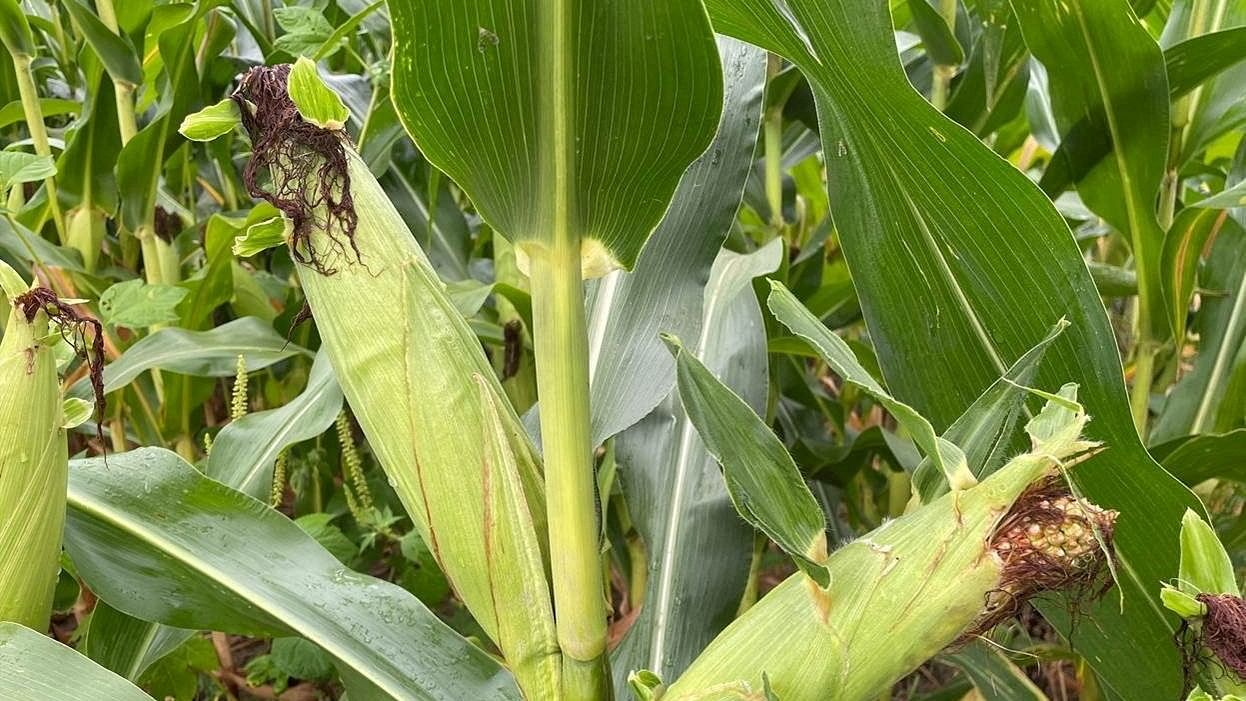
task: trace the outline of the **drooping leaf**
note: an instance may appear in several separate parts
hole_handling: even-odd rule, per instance
[[[828,329],[802,305],[796,297],[780,283],[771,280],[771,291],[766,304],[778,321],[789,329],[793,334],[809,343],[819,355],[838,375],[867,393],[885,407],[912,435],[914,440],[931,460],[937,469],[955,489],[962,489],[976,484],[976,479],[970,469],[965,455],[958,446],[938,436],[928,420],[911,407],[897,400],[880,385],[859,362],[846,342]]]
[[[626,4],[578,1],[555,4],[526,0],[440,1],[390,4],[395,40],[392,92],[400,119],[428,159],[462,186],[488,224],[521,246],[547,247],[558,234],[582,238],[586,273],[599,276],[614,267],[631,268],[647,237],[664,213],[684,169],[710,143],[722,103],[718,56],[702,4],[693,0],[648,0]]]
[[[168,451],[148,448],[110,456],[106,467],[102,459],[73,461],[65,544],[82,576],[100,597],[127,614],[184,628],[221,630],[253,635],[276,636],[297,633],[319,645],[336,660],[398,699],[519,699],[512,677],[494,660],[446,626],[404,589],[347,569],[291,521],[257,501],[209,479]]]
[[[754,532],[736,513],[716,459],[706,448],[679,402],[678,392],[672,387],[671,393],[641,421],[617,436],[614,445],[628,510],[646,546],[648,581],[638,617],[612,656],[616,693],[621,694],[632,670],[649,669],[668,681],[675,679],[707,644],[735,617],[746,582]],[[757,414],[765,411],[768,381],[764,322],[751,283],[755,277],[772,272],[779,264],[783,246],[777,238],[766,247],[745,256],[724,250],[715,261],[698,310],[701,318],[688,350]],[[634,274],[643,275],[652,247],[643,252]],[[649,246],[663,245],[657,238]],[[663,236],[677,235],[669,229]]]
[[[830,573],[825,564],[827,545],[824,516],[789,453],[761,418],[737,395],[724,385],[674,337],[664,336],[676,358],[677,378],[681,403],[706,448],[719,461],[731,500],[741,516],[779,545],[820,588],[825,589],[831,585]]]
[[[989,387],[983,393],[943,434],[943,438],[964,450],[967,463],[976,478],[983,479],[1000,467],[1010,458],[1028,446],[1018,445],[1016,427],[1016,421],[1026,408],[1027,386],[1032,383],[1046,351],[1068,326],[1068,322],[1062,319],[1036,346],[1015,362],[1003,376]],[[913,473],[914,491],[923,503],[928,503],[948,490],[946,481],[930,459],[926,458]]]
[[[249,370],[258,370],[295,355],[312,355],[305,349],[288,342],[267,324],[255,317],[244,317],[207,331],[198,332],[174,328],[161,329],[137,342],[104,369],[104,391],[110,393],[127,385],[142,372],[152,369],[162,369],[195,376],[228,377],[235,374],[238,356],[242,355]],[[75,394],[86,394],[88,388],[85,379],[72,387]]]
[[[948,660],[960,668],[973,683],[983,701],[1048,701],[1048,697],[1032,682],[1020,668],[1007,657],[1001,649],[994,644],[976,640],[964,648],[947,656]]]
[[[1243,99],[1246,94],[1246,63],[1239,60],[1227,69],[1220,72],[1202,84],[1196,99],[1191,95],[1191,114],[1181,154],[1182,163],[1204,150],[1213,140],[1230,131],[1246,125],[1246,103]],[[1222,32],[1235,32],[1235,38],[1240,39],[1242,29],[1246,27],[1246,6],[1238,2],[1224,2],[1209,5],[1208,22],[1209,36]],[[1239,39],[1236,49],[1239,55],[1243,50]]]
[[[1246,27],[1235,27],[1187,39],[1165,49],[1164,54],[1171,97],[1175,99],[1188,93],[1212,77],[1232,67],[1246,59]]]
[[[1112,446],[1081,465],[1075,478],[1088,499],[1123,512],[1116,531],[1117,554],[1130,565],[1123,569],[1124,615],[1114,597],[1093,607],[1098,626],[1078,626],[1074,644],[1086,654],[1103,684],[1122,697],[1177,696],[1181,685],[1180,661],[1171,644],[1174,623],[1151,606],[1154,584],[1175,570],[1178,553],[1177,522],[1186,507],[1196,505],[1191,493],[1155,465],[1141,445],[1128,410],[1114,336],[1081,255],[1063,219],[1033,183],[963,129],[948,121],[913,91],[898,62],[888,9],[842,0],[787,0],[784,12],[766,0],[708,0],[716,29],[776,51],[797,64],[808,78],[817,104],[835,225],[885,377],[896,396],[928,418],[936,428],[946,428],[1063,316],[1071,325],[1049,349],[1035,385],[1052,388],[1073,380],[1093,420],[1087,429],[1091,437]],[[1117,644],[1124,630],[1132,640],[1128,655]],[[1051,606],[1043,611],[1065,626]]]
[[[151,697],[125,679],[96,664],[86,657],[48,637],[15,623],[0,622],[0,697],[10,701],[98,701],[103,698],[112,701],[151,701]]]
[[[126,37],[115,33],[106,26],[95,13],[80,0],[64,0],[62,5],[73,19],[85,39],[92,47],[110,76],[115,80],[137,85],[143,81],[143,73],[137,53]]]
[[[150,665],[172,651],[194,635],[193,631],[150,623],[122,613],[100,600],[93,610],[87,635],[82,648],[83,653],[102,666],[136,683]]]
[[[675,386],[674,362],[657,334],[667,331],[691,342],[700,332],[704,286],[721,243],[732,226],[757,139],[766,61],[759,50],[730,39],[722,39],[719,46],[724,67],[724,109],[718,134],[705,153],[689,167],[675,193],[672,204],[630,273],[614,272],[599,281],[589,300],[588,326],[594,443],[599,443],[637,422],[654,408]]]

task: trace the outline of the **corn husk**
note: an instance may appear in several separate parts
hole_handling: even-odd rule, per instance
[[[80,207],[66,213],[67,234],[66,245],[82,255],[84,269],[88,272],[95,272],[105,236],[105,213],[99,209]]]
[[[478,340],[452,302],[424,253],[368,168],[349,143],[344,143],[347,176],[357,218],[351,244],[334,223],[310,230],[307,244],[314,250],[334,253],[314,264],[299,263],[299,277],[324,347],[352,410],[390,482],[456,592],[503,654],[528,699],[552,698],[559,686],[560,661],[546,569],[544,493],[539,461]],[[273,187],[284,187],[279,166],[273,169]]]
[[[862,701],[879,697],[900,678],[969,632],[989,627],[995,616],[1013,603],[1007,595],[1012,591],[996,530],[1020,498],[1055,474],[1060,461],[1090,447],[1077,438],[1085,416],[1051,404],[1030,426],[1036,443],[1034,452],[1021,455],[976,486],[950,493],[926,506],[887,523],[862,538],[835,550],[826,562],[832,574],[830,590],[822,591],[804,574],[793,575],[730,625],[660,698],[664,701],[727,699],[766,699],[766,688],[783,701]],[[1108,530],[1115,515],[1070,498],[1068,506],[1102,516]],[[1098,553],[1098,537],[1084,532],[1076,556]],[[1046,525],[1032,534],[1048,549]],[[1064,537],[1056,523],[1052,537]],[[1029,539],[1024,526],[1019,537]]]
[[[49,330],[48,317],[39,311],[30,323],[15,305],[9,311],[4,337],[0,344],[0,621],[13,621],[35,630],[46,630],[49,623],[55,585],[57,580],[66,503],[68,460],[62,405],[53,347],[59,336]],[[26,288],[12,269],[0,262],[0,281],[11,301]]]

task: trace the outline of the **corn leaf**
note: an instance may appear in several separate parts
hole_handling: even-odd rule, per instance
[[[1025,403],[1028,385],[1032,384],[1046,351],[1069,325],[1062,318],[1043,340],[1014,363],[1004,375],[990,386],[943,434],[944,439],[959,447],[964,451],[968,465],[976,478],[982,479],[996,470],[1021,448],[1015,428],[1018,417],[1023,413],[1030,413]],[[948,485],[930,459],[926,458],[913,473],[914,490],[923,504],[947,491]]]
[[[1246,233],[1232,220],[1228,220],[1217,238],[1206,263],[1204,287],[1215,294],[1205,294],[1194,327],[1200,337],[1200,351],[1194,362],[1194,368],[1176,384],[1166,401],[1153,431],[1152,440],[1160,442],[1191,434],[1226,431],[1237,427],[1246,416],[1246,334]]]
[[[98,664],[134,682],[139,680],[147,668],[195,635],[195,631],[156,624],[124,614],[103,601],[98,601],[91,615],[91,622],[80,650]]]
[[[808,342],[836,373],[877,400],[912,434],[915,441],[954,488],[959,489],[974,485],[976,479],[970,470],[964,454],[958,446],[939,437],[929,422],[911,407],[897,400],[884,389],[860,363],[847,344],[819,321],[781,282],[770,281],[771,291],[766,303],[776,319],[798,337]]]
[[[229,377],[235,375],[238,355],[242,355],[249,371],[258,370],[295,355],[311,356],[310,351],[288,342],[267,324],[255,317],[244,317],[207,331],[190,331],[174,328],[162,329],[138,341],[104,370],[104,389],[107,394],[126,386],[142,373],[151,369],[160,369],[200,377]],[[72,387],[73,396],[86,396],[90,384],[84,379]]]
[[[63,5],[76,24],[83,37],[99,57],[105,69],[114,80],[136,85],[142,83],[143,75],[137,53],[126,36],[113,33],[81,0],[65,0]]]
[[[664,336],[675,357],[680,401],[707,450],[720,464],[731,500],[742,517],[773,540],[823,589],[831,586],[830,574],[824,563],[827,552],[824,515],[788,452],[766,424],[749,405],[723,384],[676,337]]]
[[[679,402],[675,388],[648,416],[616,437],[614,445],[628,511],[647,547],[647,584],[639,615],[611,658],[618,694],[622,696],[631,671],[646,668],[668,681],[676,678],[736,614],[746,582],[754,532],[736,513],[716,459],[707,450]],[[768,246],[745,256],[725,251],[717,258],[702,296],[699,328],[689,341],[689,351],[757,414],[764,412],[768,393],[767,361],[764,326],[751,283],[755,277],[771,272],[779,265],[782,247],[777,239]],[[656,237],[640,258],[636,274],[642,274],[653,245],[662,245]]]
[[[1239,59],[1230,67],[1203,83],[1197,99],[1193,101],[1192,114],[1181,153],[1182,162],[1202,151],[1216,138],[1234,129],[1239,129],[1246,124],[1246,103],[1242,99],[1246,94],[1246,63]],[[1208,24],[1213,33],[1205,36],[1212,36],[1217,32],[1233,32],[1234,36],[1225,41],[1237,41],[1236,50],[1239,56],[1246,49],[1242,49],[1241,30],[1246,27],[1246,4],[1238,2],[1215,3],[1210,9]]]
[[[1185,339],[1187,318],[1191,299],[1194,292],[1197,268],[1206,243],[1225,227],[1227,212],[1196,207],[1187,207],[1179,213],[1165,236],[1161,263],[1163,292],[1168,316],[1173,329],[1174,338]]]
[[[10,701],[95,701],[105,699],[112,701],[151,701],[151,697],[125,679],[96,664],[86,657],[48,637],[15,623],[0,622],[0,697]]]
[[[1154,605],[1154,583],[1175,572],[1178,553],[1177,523],[1185,508],[1196,504],[1190,492],[1162,471],[1142,448],[1128,410],[1114,338],[1086,267],[1064,220],[1034,185],[977,139],[939,114],[913,91],[898,62],[887,8],[840,0],[787,0],[783,11],[765,0],[708,0],[715,29],[777,51],[797,64],[809,80],[818,109],[834,219],[883,373],[897,398],[924,415],[937,430],[947,427],[1063,316],[1071,325],[1051,347],[1036,379],[1038,387],[1076,382],[1093,421],[1089,435],[1112,446],[1083,465],[1074,478],[1090,500],[1123,513],[1117,529],[1117,553],[1123,560],[1124,615],[1113,596],[1093,608],[1099,626],[1079,626],[1074,641],[1112,692],[1128,698],[1176,697],[1181,684],[1180,659],[1170,643],[1175,624]],[[1127,634],[1133,644],[1125,655],[1115,638]]]
[[[1127,0],[1072,0],[1066,3],[1044,0],[1037,2],[1013,2],[1013,8],[1030,52],[1047,67],[1054,115],[1065,139],[1078,121],[1090,114],[1092,130],[1109,138],[1110,156],[1094,164],[1054,159],[1044,176],[1044,182],[1059,174],[1073,183],[1087,206],[1130,239],[1139,276],[1139,296],[1155,339],[1166,339],[1172,331],[1163,318],[1159,263],[1164,234],[1155,215],[1155,202],[1166,163],[1169,121],[1155,116],[1168,114],[1168,89],[1162,50],[1133,16]],[[1059,192],[1045,187],[1052,196]]]
[[[560,228],[584,241],[586,271],[600,276],[614,267],[631,268],[648,236],[660,220],[686,166],[703,151],[713,135],[722,101],[718,56],[702,6],[694,0],[650,0],[625,4],[573,0],[560,4],[523,0],[494,0],[466,3],[456,0],[390,4],[395,40],[392,92],[400,119],[428,159],[461,185],[490,226],[517,243],[547,246]]]
[[[680,182],[670,208],[641,253],[633,272],[615,271],[598,282],[589,297],[588,331],[594,443],[599,443],[641,420],[672,390],[675,381],[674,362],[657,335],[665,331],[689,340],[699,335],[705,286],[718,251],[734,221],[757,141],[764,84],[765,62],[761,50],[727,38],[719,40],[724,82],[724,106],[718,133],[706,152],[691,165]]]
[[[1048,697],[995,645],[976,641],[959,651],[948,655],[947,659],[960,668],[972,681],[982,701],[1048,701]]]
[[[295,524],[254,499],[206,478],[171,452],[160,449],[140,449],[107,458],[73,461],[70,484],[70,512],[66,528],[66,546],[79,572],[101,598],[126,614],[183,628],[220,630],[268,637],[299,633],[372,683],[397,699],[519,699],[512,677],[489,656],[445,626],[413,596],[399,587],[347,569]]]
[[[1246,484],[1246,462],[1241,459],[1246,453],[1246,428],[1220,434],[1206,434],[1184,437],[1150,448],[1151,452],[1170,473],[1191,487],[1209,479],[1229,479]]]

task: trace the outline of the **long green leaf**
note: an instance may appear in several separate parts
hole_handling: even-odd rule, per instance
[[[174,328],[161,329],[137,342],[104,370],[104,391],[110,393],[126,386],[145,370],[160,369],[194,376],[211,377],[229,377],[236,373],[238,355],[242,355],[248,371],[259,370],[296,355],[312,356],[310,351],[286,341],[266,323],[256,317],[244,317],[219,326],[209,331],[190,331]],[[85,380],[74,385],[75,396],[84,396],[90,389]]]
[[[0,626],[0,698],[10,701],[152,701],[150,697],[125,679],[96,664],[86,657],[44,635],[14,623],[2,622]]]
[[[754,533],[734,510],[717,461],[699,438],[673,390],[647,417],[615,438],[615,449],[628,510],[647,547],[648,582],[639,616],[612,657],[617,693],[623,695],[628,673],[646,668],[669,682],[678,676],[735,615],[746,583]],[[778,239],[747,256],[725,251],[715,260],[700,308],[701,319],[694,336],[689,337],[689,350],[757,415],[765,411],[768,381],[764,323],[751,283],[755,277],[773,272],[780,262],[783,247]],[[650,249],[646,249],[636,271],[642,271]]]
[[[1168,471],[1191,487],[1209,479],[1228,479],[1246,483],[1246,461],[1241,460],[1246,453],[1246,429],[1239,429],[1223,434],[1206,434],[1178,439],[1152,448],[1152,452]]]
[[[390,3],[395,39],[392,91],[399,117],[428,159],[462,186],[486,221],[513,241],[547,247],[561,228],[583,239],[587,269],[600,275],[613,267],[631,268],[646,239],[663,214],[685,168],[710,143],[722,103],[718,56],[701,3],[694,0],[647,0],[625,3],[578,0],[440,0]]]
[[[1238,61],[1235,65],[1221,72],[1202,85],[1197,92],[1190,95],[1192,114],[1181,153],[1182,163],[1201,152],[1216,138],[1234,129],[1239,129],[1246,124],[1246,101],[1242,101],[1246,93],[1246,63]],[[1208,29],[1212,32],[1235,31],[1246,27],[1246,4],[1238,2],[1218,2],[1209,5]],[[1237,48],[1239,55],[1242,49],[1239,41]]]
[[[105,68],[113,79],[135,85],[141,84],[143,77],[143,73],[137,53],[126,37],[113,32],[80,0],[63,0],[62,5],[74,20],[85,39],[95,51]]]
[[[961,669],[972,681],[983,701],[1048,701],[1048,697],[999,649],[992,644],[977,641],[951,655],[947,658]]]
[[[615,271],[598,282],[589,302],[588,329],[594,442],[600,443],[648,414],[675,386],[674,362],[657,335],[665,331],[686,339],[696,338],[700,329],[703,294],[716,255],[734,220],[757,140],[764,84],[765,61],[760,50],[724,37],[719,46],[724,67],[724,109],[718,133],[708,149],[685,173],[668,211],[630,273]]]
[[[1233,28],[1194,37],[1165,49],[1164,54],[1171,97],[1176,98],[1188,93],[1212,77],[1246,59],[1246,26]]]
[[[1062,174],[1075,184],[1085,204],[1131,240],[1139,283],[1140,320],[1148,324],[1147,333],[1154,339],[1168,338],[1171,328],[1164,318],[1159,273],[1160,252],[1164,235],[1156,216],[1155,203],[1167,158],[1169,97],[1162,50],[1132,14],[1127,0],[1042,0],[1011,3],[1030,51],[1047,67],[1054,117],[1067,140],[1070,130],[1088,115],[1092,121],[1089,129],[1110,139],[1109,156],[1096,163],[1077,163],[1062,159],[1049,165],[1050,174]],[[1044,183],[1053,176],[1045,174]]]
[[[889,388],[939,428],[948,426],[1063,316],[1071,325],[1051,347],[1035,381],[1038,387],[1055,387],[1074,381],[1093,420],[1088,433],[1112,447],[1084,464],[1074,477],[1089,499],[1123,513],[1115,534],[1126,603],[1124,615],[1115,599],[1094,607],[1095,626],[1078,625],[1074,643],[1085,653],[1106,686],[1126,698],[1172,698],[1181,687],[1180,659],[1171,644],[1174,625],[1154,602],[1154,582],[1169,577],[1177,565],[1179,515],[1196,503],[1191,494],[1153,462],[1141,445],[1128,410],[1114,337],[1089,274],[1065,222],[1033,183],[964,130],[944,118],[913,91],[897,59],[887,8],[843,0],[787,0],[782,11],[766,0],[708,0],[715,28],[778,52],[796,63],[809,79],[817,104],[835,224]],[[1118,643],[1123,634],[1132,642],[1126,654]]]
[[[493,659],[444,625],[413,596],[397,586],[348,570],[294,523],[251,498],[205,477],[172,453],[159,449],[141,449],[107,458],[74,461],[71,468],[66,546],[81,575],[106,602],[131,615],[183,628],[220,630],[266,636],[299,633],[396,699],[519,699],[513,680]]]

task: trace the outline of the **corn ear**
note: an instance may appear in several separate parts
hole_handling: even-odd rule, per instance
[[[894,682],[966,634],[986,628],[1012,604],[1016,585],[1003,549],[1023,546],[1054,550],[1068,522],[1037,524],[1012,517],[1036,486],[1056,480],[1060,462],[1089,447],[1077,437],[1086,416],[1053,401],[1030,425],[1035,451],[1021,455],[975,486],[948,494],[881,527],[832,553],[825,563],[832,573],[830,590],[823,592],[804,574],[795,573],[730,625],[661,697],[665,701],[767,698],[766,683],[782,701],[862,701],[882,696]],[[1083,531],[1057,549],[1061,557],[1093,559],[1098,552],[1100,535]],[[1086,516],[1109,532],[1115,515],[1066,496],[1056,506]],[[1003,534],[1024,541],[1020,544],[1000,539],[1003,523],[1019,524]]]
[[[296,234],[296,223],[286,222],[287,243],[295,250],[301,283],[324,347],[349,405],[390,482],[460,598],[503,653],[527,698],[551,698],[558,686],[556,676],[560,663],[548,586],[544,489],[538,457],[476,338],[404,222],[368,168],[343,135],[335,141],[306,121],[296,124],[301,135],[336,150],[353,203],[353,212],[322,213]],[[285,90],[283,68],[258,68],[244,78],[239,95],[244,100],[263,91],[265,105],[246,101],[240,109],[250,111],[253,143],[264,141],[261,123],[293,109],[293,102],[272,103],[278,79]],[[271,169],[273,189],[319,188],[319,183],[297,182],[278,162]],[[321,158],[323,153],[284,135],[279,147],[300,159]],[[298,252],[322,252],[323,257],[301,257]],[[352,231],[342,230],[345,219],[354,219]]]
[[[68,458],[62,405],[53,346],[60,337],[49,331],[49,318],[40,310],[30,322],[13,302],[0,346],[0,385],[3,389],[3,399],[0,403],[0,621],[13,621],[35,630],[46,630],[50,619],[54,589],[58,574],[66,501]],[[0,261],[0,280],[11,303],[26,287],[13,270]]]
[[[67,237],[66,244],[71,248],[78,251],[82,257],[84,270],[94,273],[105,236],[105,224],[106,214],[101,210],[93,208],[79,207],[66,214]]]

